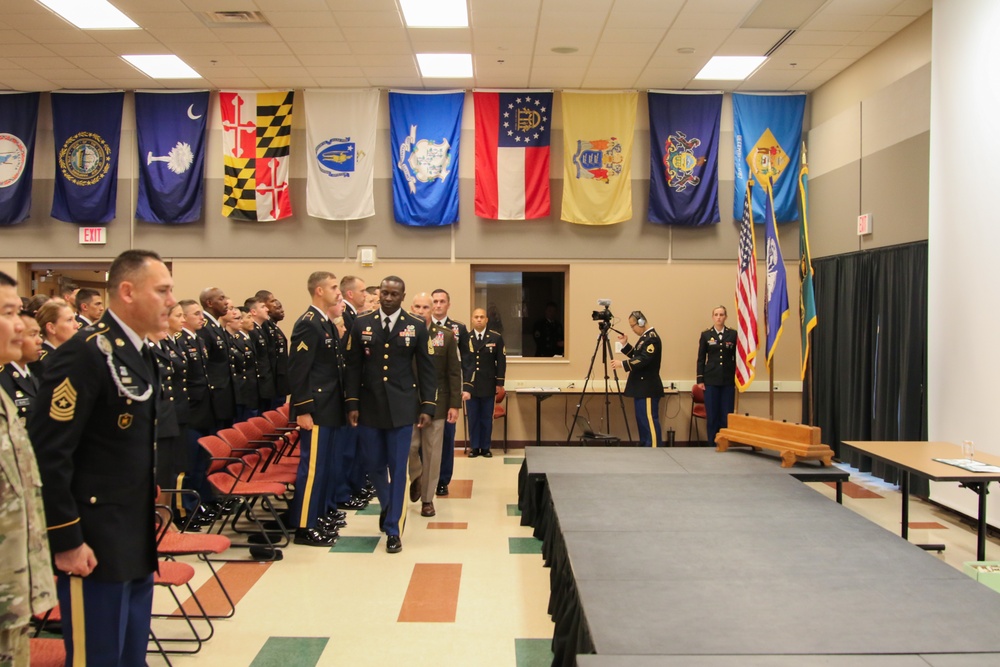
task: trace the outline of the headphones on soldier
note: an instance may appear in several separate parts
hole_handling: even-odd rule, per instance
[[[646,319],[641,311],[635,310],[629,316],[635,319],[638,326],[646,326]]]

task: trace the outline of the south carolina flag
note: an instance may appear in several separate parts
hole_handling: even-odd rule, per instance
[[[495,92],[475,91],[474,96],[476,149],[476,178],[475,212],[477,216],[490,219],[521,220],[548,216],[550,211],[549,171],[552,93],[535,91]]]
[[[601,225],[623,222],[632,218],[631,162],[638,95],[635,91],[619,93],[561,93],[564,148],[564,186],[561,217],[565,221],[582,224]]]
[[[270,221],[285,218],[292,214],[288,176],[294,91],[264,92],[223,92],[219,93],[223,130],[224,172],[224,188],[223,215],[236,220],[257,221]]]

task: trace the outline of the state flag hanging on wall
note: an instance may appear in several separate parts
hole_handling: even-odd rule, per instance
[[[273,221],[292,215],[288,178],[294,91],[264,92],[220,92],[220,103],[223,129],[224,179],[223,215],[235,220],[256,221]]]
[[[135,98],[139,183],[135,215],[139,219],[156,223],[189,223],[202,218],[204,182],[204,157],[209,96],[209,91],[188,92],[135,92]]]
[[[648,217],[651,222],[674,225],[697,226],[720,222],[718,198],[718,156],[723,94],[657,93],[650,91],[648,95],[651,157]]]
[[[353,91],[327,91],[309,90],[305,92],[306,141],[310,154],[307,158],[307,210],[309,215],[329,220],[351,220],[375,215],[373,190],[376,132],[380,92],[376,89]]]
[[[477,90],[474,94],[476,147],[475,192],[475,212],[478,217],[506,220],[522,220],[549,216],[550,210],[550,196],[549,175],[552,93],[543,91],[486,92]]]
[[[51,215],[56,219],[76,223],[107,223],[114,219],[116,212],[117,180],[124,92],[94,93],[74,93],[52,92],[51,99],[55,156],[55,173],[54,194]]]
[[[31,201],[35,140],[38,116],[39,92],[0,94],[0,225],[12,225],[23,221],[29,217]]]
[[[797,192],[797,181],[800,165],[799,147],[801,140],[806,95],[755,95],[734,93],[732,97],[734,124],[734,199],[733,218],[740,218],[747,181],[751,179],[758,185],[767,184],[769,178],[773,183],[773,211],[777,222],[797,221],[798,217]],[[754,223],[764,222],[767,187],[754,187],[752,191]]]
[[[563,92],[561,97],[564,145],[563,193],[561,219],[578,224],[601,225],[619,223],[632,218],[631,161],[638,96],[636,92],[612,93],[573,93]]]
[[[458,168],[462,116],[465,93],[461,91],[440,93],[413,93],[389,92],[391,150],[393,155],[393,202],[395,221],[411,226],[439,226],[453,224],[458,221],[459,207]]]

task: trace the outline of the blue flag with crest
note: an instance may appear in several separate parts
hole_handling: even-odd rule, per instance
[[[723,94],[696,94],[656,93],[651,91],[648,95],[651,160],[648,218],[652,222],[676,225],[697,226],[720,222],[718,198],[718,156]]]
[[[784,322],[788,315],[789,309],[786,272],[778,236],[777,222],[774,212],[774,198],[772,194],[773,185],[768,179],[760,189],[764,190],[766,238],[766,316],[767,320],[766,361],[769,369],[778,342],[782,334]]]
[[[742,213],[747,181],[752,180],[759,185],[766,185],[769,178],[773,181],[773,211],[777,222],[798,221],[797,182],[800,165],[800,150],[806,95],[758,95],[734,93],[732,97],[734,132],[734,198],[733,217],[739,219]],[[766,222],[764,215],[767,187],[752,188],[754,223]]]
[[[124,92],[98,93],[70,93],[52,92],[51,98],[55,155],[56,160],[54,194],[51,216],[57,219],[75,223],[107,223],[114,219],[116,212],[117,182],[123,101]]]
[[[38,113],[39,92],[0,94],[0,225],[12,225],[23,221],[29,217],[33,176],[33,164]]]
[[[135,214],[138,219],[156,223],[187,223],[197,221],[202,217],[204,188],[204,162],[209,91],[189,92],[135,92],[135,98],[139,176],[138,197]]]
[[[459,205],[459,145],[465,92],[429,93],[411,93],[389,92],[391,146],[393,165],[393,205],[396,222],[411,226],[439,226],[453,224],[458,221]]]

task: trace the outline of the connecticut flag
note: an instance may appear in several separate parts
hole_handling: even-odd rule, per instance
[[[272,221],[290,216],[292,212],[288,176],[293,103],[294,95],[293,91],[265,92],[223,92],[219,93],[223,128],[224,173],[224,188],[223,215],[236,220],[259,221]]]
[[[546,217],[550,211],[549,173],[552,93],[536,91],[498,92],[474,91],[476,149],[476,177],[475,214],[488,219],[519,220]]]

